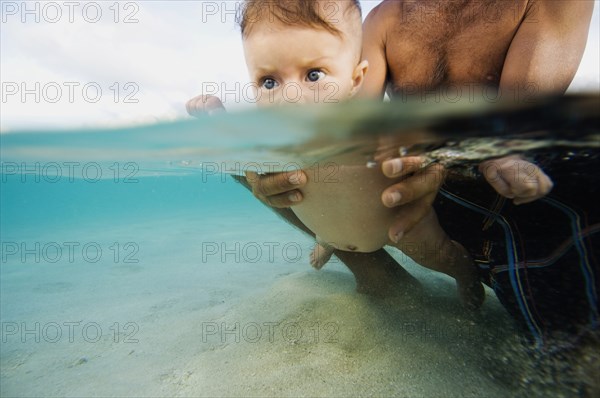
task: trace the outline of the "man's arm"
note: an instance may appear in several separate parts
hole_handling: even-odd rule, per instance
[[[386,26],[386,6],[386,1],[373,9],[367,17],[363,25],[363,58],[369,62],[369,70],[365,77],[363,84],[358,96],[362,98],[367,98],[381,100],[384,96],[388,71],[385,50]]]
[[[396,179],[400,177],[407,177],[399,183],[393,184],[383,192],[381,198],[384,205],[388,207],[398,207],[395,220],[390,227],[388,233],[390,239],[396,243],[429,213],[433,202],[444,178],[444,172],[443,167],[437,165],[424,169],[420,166],[426,159],[418,157],[404,157],[384,160],[382,164],[382,171],[387,177]],[[369,63],[369,68],[358,96],[364,98],[383,100],[388,78],[388,61],[386,55],[386,41],[401,8],[397,0],[386,0],[372,10],[363,24],[363,56]]]
[[[589,27],[594,5],[594,1],[582,0],[532,0],[509,48],[503,68],[500,84],[500,89],[503,96],[510,95],[519,100],[530,100],[543,94],[564,94],[576,73],[586,45]]]
[[[594,6],[593,1],[581,0],[564,1],[556,0],[532,0],[509,48],[501,76],[500,87],[501,93],[505,99],[519,101],[530,101],[540,96],[552,94],[561,95],[566,91],[576,73],[586,45],[590,21]],[[485,178],[496,191],[503,196],[514,199],[515,204],[527,203],[538,199],[549,193],[553,186],[552,180],[537,166],[519,157],[508,157],[484,162],[479,167]]]

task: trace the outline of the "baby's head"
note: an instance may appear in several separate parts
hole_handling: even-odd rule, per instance
[[[353,96],[360,88],[368,66],[367,61],[362,60],[362,23],[360,6],[358,0],[284,0],[278,1],[246,0],[240,21],[246,61],[251,79],[258,86],[257,103],[260,106],[289,103],[334,103]]]

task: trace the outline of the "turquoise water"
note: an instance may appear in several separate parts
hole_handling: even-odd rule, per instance
[[[482,159],[534,147],[541,142],[548,153],[597,154],[597,111],[588,110],[599,101],[594,97],[559,103],[562,114],[548,104],[548,118],[531,127],[514,129],[528,142],[511,142],[509,152],[496,145],[497,153],[465,138],[488,137],[495,133],[481,126],[512,126],[511,117],[491,117],[484,108],[433,109],[421,115],[409,109],[398,112],[385,107],[363,108],[361,113],[342,108],[326,113],[257,113],[112,131],[20,132],[1,136],[2,169],[0,197],[1,265],[0,270],[1,366],[2,396],[336,396],[361,395],[394,396],[546,396],[551,392],[573,397],[589,375],[575,365],[557,372],[552,362],[544,362],[488,287],[484,306],[476,315],[464,311],[458,302],[452,279],[421,268],[396,249],[389,252],[423,283],[423,291],[407,290],[398,296],[381,300],[356,293],[352,274],[336,259],[318,273],[307,262],[313,240],[284,222],[224,173],[240,174],[246,166],[268,171],[285,170],[340,156],[362,165],[373,160],[371,150],[380,145],[374,134],[405,134],[399,145],[406,151],[438,150],[432,157],[458,168]],[[558,130],[531,137],[523,134],[550,123]],[[408,135],[407,130],[421,128],[418,135]],[[479,148],[479,156],[466,156]]]

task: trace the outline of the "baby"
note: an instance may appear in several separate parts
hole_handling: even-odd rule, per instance
[[[359,91],[368,68],[368,62],[362,59],[362,20],[359,1],[289,1],[267,2],[256,0],[247,0],[240,21],[245,57],[250,76],[257,88],[257,104],[262,107],[292,102],[301,104],[338,102],[352,98]],[[373,252],[388,244],[397,247],[423,266],[446,274],[456,279],[460,300],[468,307],[479,307],[484,300],[484,291],[476,267],[469,254],[462,245],[449,239],[440,226],[433,208],[426,217],[397,243],[390,241],[388,231],[397,211],[383,205],[380,194],[396,181],[388,179],[378,168],[368,168],[365,161],[359,164],[339,162],[333,180],[315,177],[331,175],[330,165],[315,165],[313,169],[305,170],[308,181],[302,192],[304,200],[292,208],[300,220],[317,235],[317,244],[311,256],[311,265],[320,269],[328,260],[334,249],[346,251]],[[217,98],[200,96],[189,101],[187,105],[189,114],[196,114],[209,109],[223,109]]]

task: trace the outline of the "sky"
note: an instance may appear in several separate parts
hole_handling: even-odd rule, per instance
[[[0,118],[0,132],[6,132],[30,129],[78,128],[96,126],[109,127],[151,123],[185,117],[185,101],[201,93],[219,95],[229,110],[252,108],[252,94],[244,61],[239,29],[235,23],[236,1],[106,1],[78,2],[0,1],[0,79],[2,83]],[[596,1],[586,52],[570,91],[600,91],[600,30],[599,5]],[[361,1],[364,16],[381,1],[375,0]]]

